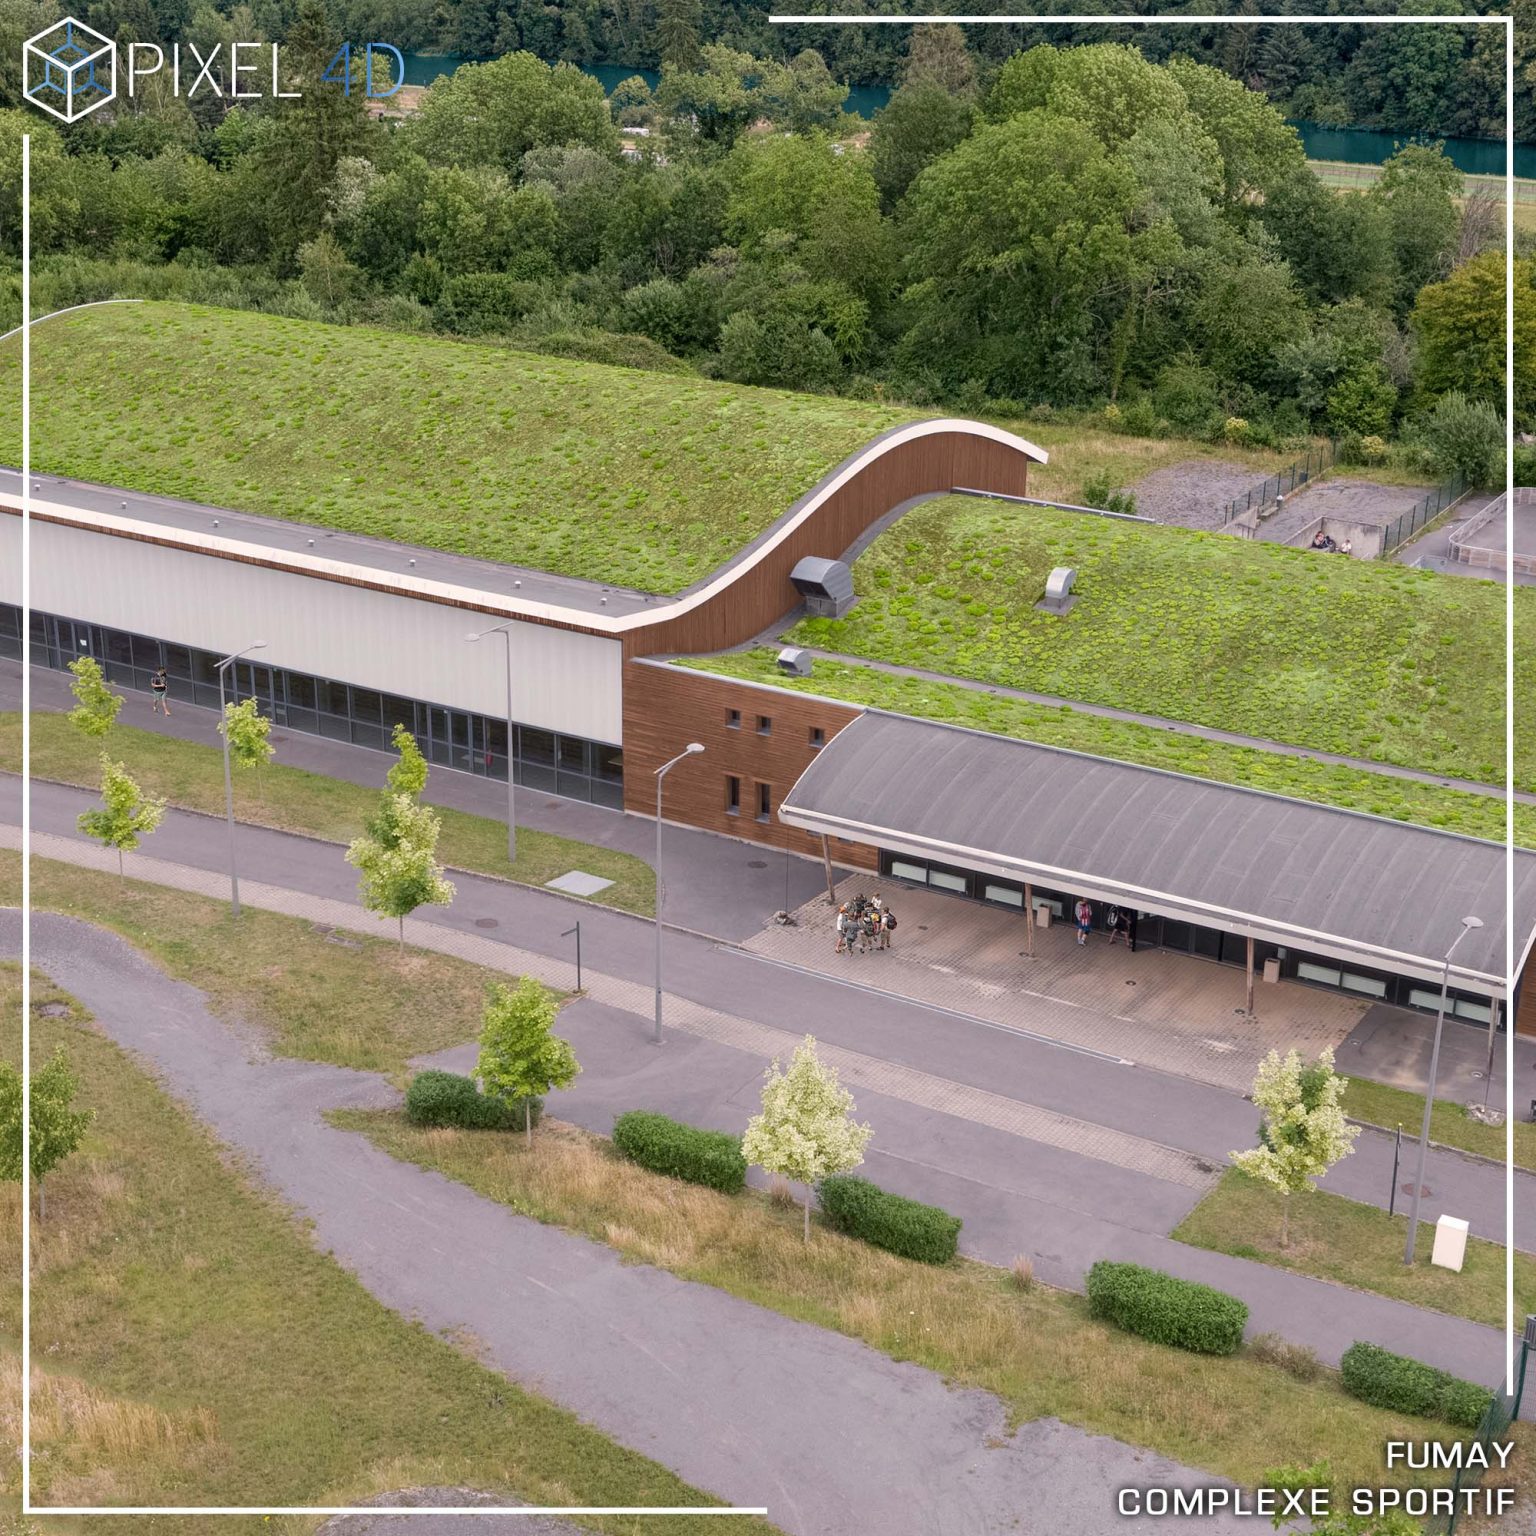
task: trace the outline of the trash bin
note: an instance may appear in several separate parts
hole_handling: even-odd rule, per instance
[[[1049,928],[1051,922],[1052,912],[1050,906],[1044,903],[1037,903],[1035,907],[1035,920],[1037,925],[1042,928]],[[1536,1111],[1536,1101],[1533,1101],[1533,1111]]]
[[[1280,978],[1280,962],[1278,957],[1268,957],[1263,963],[1262,979],[1266,984],[1277,984]]]

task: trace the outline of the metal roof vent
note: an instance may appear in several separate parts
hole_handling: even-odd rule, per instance
[[[809,652],[801,648],[793,647],[786,647],[778,654],[777,663],[780,671],[788,675],[802,677],[810,676],[812,671],[812,658]]]
[[[842,561],[806,556],[797,563],[790,575],[791,582],[805,602],[808,612],[814,616],[837,618],[846,613],[855,601],[850,568]]]
[[[1035,605],[1038,609],[1058,614],[1065,614],[1079,601],[1071,592],[1077,573],[1074,567],[1058,567],[1051,571],[1047,581],[1044,598]]]

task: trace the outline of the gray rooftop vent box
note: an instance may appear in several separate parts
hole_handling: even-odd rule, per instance
[[[788,675],[802,677],[812,675],[812,658],[809,652],[801,648],[787,647],[780,651],[777,661],[780,671]]]
[[[1047,581],[1044,598],[1035,606],[1044,611],[1065,615],[1075,604],[1078,598],[1071,593],[1078,572],[1072,567],[1057,567],[1051,571]]]
[[[790,578],[796,590],[804,600],[808,611],[814,616],[837,618],[846,613],[855,601],[850,568],[842,561],[807,556],[801,559],[792,570]]]

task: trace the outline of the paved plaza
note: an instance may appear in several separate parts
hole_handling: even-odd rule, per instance
[[[1341,1043],[1363,1017],[1368,1003],[1289,982],[1255,985],[1255,1015],[1245,1013],[1245,977],[1241,969],[1159,950],[1130,951],[1098,931],[1080,948],[1069,924],[1035,929],[1033,956],[1028,955],[1023,914],[924,890],[901,887],[867,874],[846,877],[837,887],[839,902],[879,889],[899,917],[891,950],[842,956],[835,953],[834,914],[824,893],[797,909],[793,926],[770,925],[745,945],[751,953],[995,1024],[1243,1092],[1267,1050],[1296,1047],[1309,1057]]]

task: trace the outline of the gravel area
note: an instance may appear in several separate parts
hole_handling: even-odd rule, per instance
[[[500,1508],[517,1502],[513,1499],[463,1487],[418,1487],[382,1494],[358,1502],[360,1507],[374,1505],[389,1508],[420,1508],[422,1515],[385,1514],[352,1514],[333,1516],[317,1528],[316,1536],[414,1536],[494,1536],[589,1536],[585,1529],[565,1520],[514,1514],[439,1514],[432,1511],[448,1508]]]
[[[1227,461],[1189,460],[1152,472],[1129,488],[1135,492],[1137,512],[1161,523],[1205,530],[1220,530],[1226,504],[1263,482],[1264,476],[1252,467]]]

